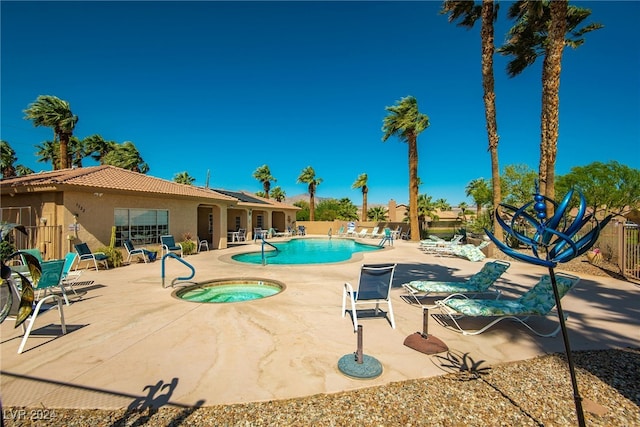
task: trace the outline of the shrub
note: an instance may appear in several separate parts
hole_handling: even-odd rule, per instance
[[[182,246],[184,256],[185,255],[194,254],[196,251],[196,244],[194,241],[190,240],[186,240],[182,242],[180,242]]]
[[[108,256],[108,265],[111,267],[118,267],[122,266],[123,262],[123,257],[122,252],[118,249],[110,247],[101,247],[95,252],[102,252]]]

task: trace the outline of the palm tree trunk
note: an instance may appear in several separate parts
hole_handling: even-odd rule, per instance
[[[309,188],[310,203],[310,207],[309,205],[310,213],[310,221],[314,221],[315,219],[315,193],[314,189]]]
[[[367,212],[368,208],[367,203],[367,197],[368,189],[367,191],[364,187],[363,190],[363,198],[362,209],[362,213],[361,218],[362,216],[362,221],[367,221],[368,217],[367,216]]]
[[[483,0],[482,7],[482,26],[481,30],[482,48],[482,69],[485,115],[491,161],[493,208],[497,208],[501,200],[500,174],[499,170],[498,153],[498,145],[499,139],[497,131],[497,117],[496,113],[493,62],[493,57],[495,49],[494,44],[494,5],[493,0]],[[499,241],[503,241],[503,229],[499,224],[496,216],[494,213],[493,226],[493,231],[494,235]]]
[[[413,134],[410,134],[407,139],[409,150],[409,208],[409,212],[411,236],[411,241],[420,241],[420,234],[418,216],[418,195],[419,191],[418,184],[418,161],[417,136]]]
[[[546,70],[544,74],[546,78],[543,82],[543,115],[542,120],[547,123],[545,127],[546,133],[543,137],[546,148],[546,186],[543,194],[551,200],[555,200],[555,167],[557,152],[557,143],[559,132],[559,93],[562,55],[565,43],[566,19],[568,4],[567,0],[551,1],[550,8],[551,20],[544,66]]]
[[[60,156],[59,163],[60,169],[65,169],[69,167],[69,163],[68,162],[69,158],[68,151],[69,135],[65,131],[60,134],[60,139],[59,143],[60,147]]]

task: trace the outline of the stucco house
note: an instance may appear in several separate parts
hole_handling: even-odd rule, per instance
[[[173,234],[178,242],[187,234],[208,241],[210,248],[226,249],[229,232],[242,228],[247,229],[247,237],[251,239],[254,228],[285,230],[295,222],[297,207],[244,192],[205,188],[182,184],[108,165],[101,165],[36,173],[24,176],[2,179],[0,183],[0,201],[1,221],[24,224],[30,230],[26,247],[37,247],[43,252],[45,259],[60,258],[68,251],[73,251],[73,243],[86,242],[92,249],[109,245],[115,228],[116,246],[122,246],[124,239],[129,238],[138,244],[158,244],[160,235]]]

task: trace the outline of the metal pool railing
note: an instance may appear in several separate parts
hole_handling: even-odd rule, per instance
[[[186,266],[191,270],[191,275],[187,277],[177,277],[171,281],[171,286],[174,286],[177,281],[184,281],[191,280],[195,275],[195,269],[192,265],[187,262],[182,258],[174,253],[170,252],[162,257],[161,275],[163,288],[166,288],[165,283],[165,261],[167,257],[173,258],[179,261]]]
[[[266,265],[265,249],[265,245],[266,245],[273,247],[277,253],[279,250],[277,247],[270,243],[266,241],[264,235],[262,236],[261,253],[262,265]]]

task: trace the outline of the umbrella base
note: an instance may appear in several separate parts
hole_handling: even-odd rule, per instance
[[[338,367],[341,372],[347,376],[359,379],[368,379],[375,378],[381,375],[382,371],[382,364],[376,359],[367,355],[363,355],[362,363],[358,363],[353,353],[342,356],[338,363]]]
[[[404,345],[417,351],[427,354],[434,354],[444,352],[449,350],[447,345],[442,341],[438,338],[432,335],[424,335],[418,332],[417,332],[405,338]]]

